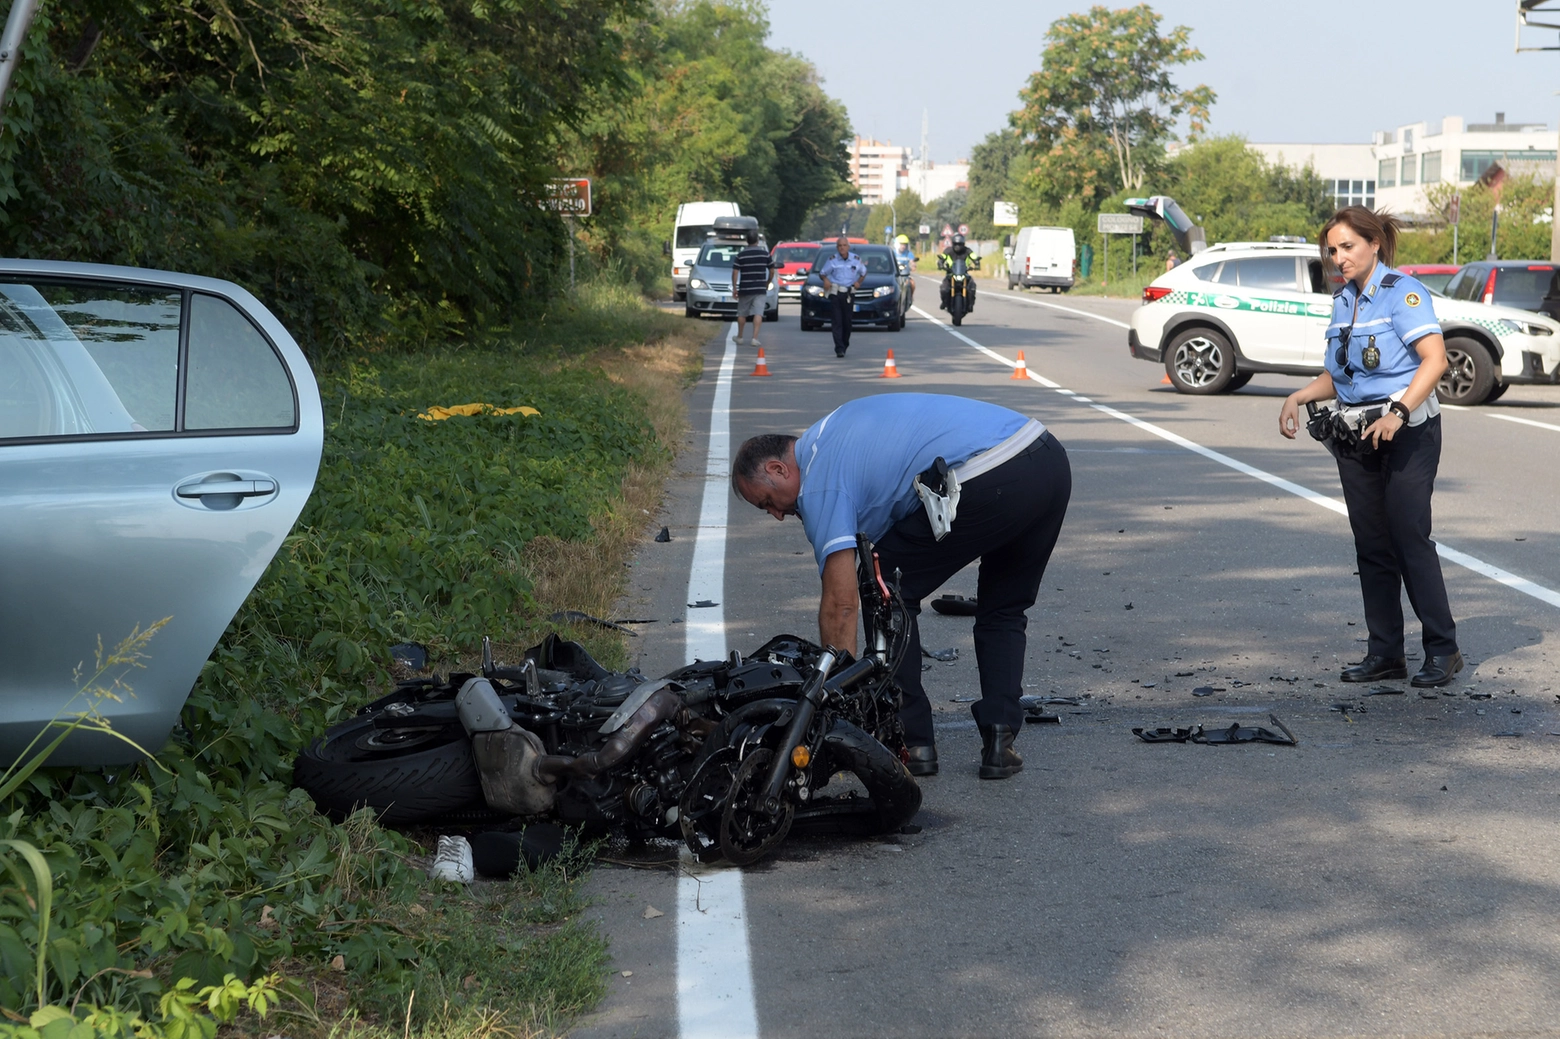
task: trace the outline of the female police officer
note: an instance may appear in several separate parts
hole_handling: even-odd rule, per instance
[[[1336,458],[1355,543],[1369,639],[1366,658],[1341,672],[1343,682],[1367,682],[1407,677],[1400,589],[1405,588],[1422,626],[1424,665],[1412,679],[1414,687],[1446,686],[1463,666],[1431,528],[1431,498],[1441,450],[1441,426],[1435,388],[1447,367],[1444,341],[1432,307],[1430,294],[1417,280],[1390,269],[1398,232],[1396,221],[1356,205],[1338,211],[1321,232],[1323,263],[1341,273],[1346,283],[1335,293],[1323,374],[1285,400],[1279,416],[1280,433],[1291,440],[1297,435],[1300,405],[1337,398],[1337,417],[1324,441]]]

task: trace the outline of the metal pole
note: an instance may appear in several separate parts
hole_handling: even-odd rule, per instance
[[[1104,265],[1102,271],[1101,285],[1102,289],[1108,286],[1109,262],[1109,246],[1110,236],[1107,232],[1104,236]]]
[[[1134,278],[1137,276],[1138,235],[1134,232],[1132,242],[1132,270]]]
[[[1453,232],[1454,230],[1454,241],[1452,262],[1454,266],[1459,265],[1458,261],[1459,243],[1458,235],[1459,229],[1459,223],[1454,223]]]
[[[570,288],[571,296],[575,291],[575,280],[576,276],[575,261],[575,230],[573,216],[569,214],[566,218],[569,231]]]
[[[1496,203],[1492,211],[1490,241],[1489,249],[1487,260],[1493,261],[1497,259],[1498,218],[1500,213],[1500,204]]]
[[[3,111],[10,84],[21,57],[21,48],[40,0],[13,0],[3,33],[0,37],[0,111]]]

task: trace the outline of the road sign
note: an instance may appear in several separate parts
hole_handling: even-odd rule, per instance
[[[1017,204],[1001,201],[995,201],[993,205],[994,210],[993,221],[994,226],[1017,226],[1019,222]]]
[[[592,215],[591,182],[589,178],[572,178],[550,181],[547,186],[547,197],[541,200],[542,208],[570,216],[588,217]]]
[[[969,232],[969,225],[965,223],[961,223],[958,227],[957,232],[958,234],[968,236]]]
[[[949,237],[954,233],[951,225],[946,223],[945,222],[941,233],[942,237]]]
[[[1455,225],[1459,223],[1460,211],[1460,194],[1454,194],[1449,205],[1448,217],[1449,221]]]
[[[929,225],[924,223],[919,225],[919,234],[924,237],[929,235],[931,230]]]
[[[1101,213],[1097,215],[1097,231],[1102,234],[1142,234],[1144,225],[1143,216],[1129,214]]]

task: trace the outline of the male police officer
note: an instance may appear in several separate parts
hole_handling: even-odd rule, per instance
[[[798,515],[814,551],[822,581],[818,628],[822,644],[855,652],[859,604],[853,555],[858,531],[875,541],[885,575],[901,571],[901,594],[910,616],[909,642],[896,677],[905,697],[901,710],[913,775],[932,775],[938,771],[931,708],[921,681],[921,647],[917,621],[922,599],[973,560],[980,558],[974,640],[982,696],[971,708],[983,739],[980,778],[1005,779],[1023,768],[1012,742],[1023,723],[1021,695],[1027,609],[1034,604],[1045,566],[1056,543],[1070,496],[1071,474],[1066,452],[1040,422],[993,404],[955,396],[895,393],[850,400],[797,437],[771,433],[746,440],[733,462],[732,486],[743,499],[779,519]],[[939,460],[951,467],[941,496],[922,490]],[[953,507],[935,518],[937,498]]]
[[[850,343],[853,306],[853,292],[863,281],[868,270],[857,254],[850,250],[850,243],[844,235],[837,239],[837,251],[819,268],[823,291],[831,300],[831,328],[834,340],[836,357],[843,358]]]

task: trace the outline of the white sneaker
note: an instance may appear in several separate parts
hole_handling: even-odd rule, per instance
[[[746,345],[752,347],[758,347],[762,344],[755,338],[750,339]]]
[[[441,835],[438,839],[437,851],[432,865],[429,870],[431,879],[452,881],[462,883],[471,883],[475,878],[473,859],[471,847],[466,838],[459,836],[446,836]]]

